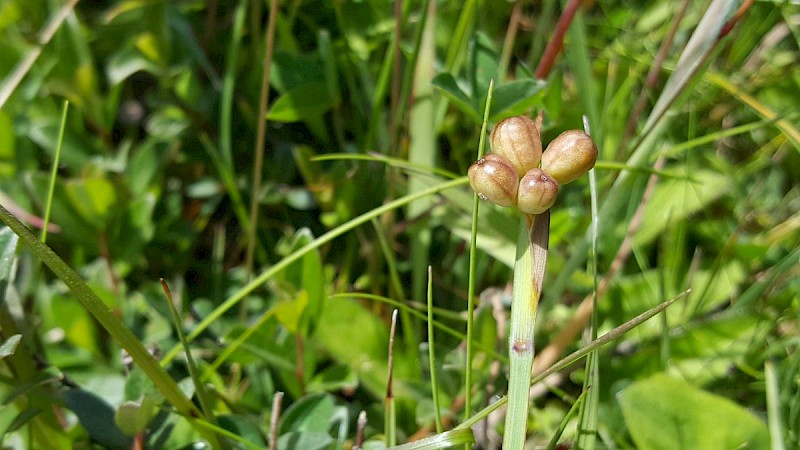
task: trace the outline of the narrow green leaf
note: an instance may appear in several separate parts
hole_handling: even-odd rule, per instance
[[[5,308],[5,303],[6,293],[12,277],[12,272],[16,258],[16,252],[18,240],[18,236],[9,228],[4,227],[0,229],[0,307]]]
[[[459,445],[475,443],[475,439],[471,429],[455,429],[442,433],[423,439],[409,443],[392,447],[388,450],[426,450],[447,449]]]

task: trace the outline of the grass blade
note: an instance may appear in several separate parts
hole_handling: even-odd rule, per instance
[[[780,408],[780,392],[777,374],[775,372],[774,364],[770,361],[765,361],[764,372],[766,391],[767,415],[771,441],[771,450],[785,450],[783,431],[784,426]]]
[[[55,273],[69,288],[81,305],[93,315],[100,324],[131,357],[169,402],[182,414],[188,417],[199,415],[199,411],[183,393],[175,382],[164,370],[135,336],[81,278],[79,274],[70,267],[55,253],[38,239],[20,222],[4,208],[0,205],[0,219],[19,236],[23,243]]]
[[[470,418],[471,414],[472,396],[471,397],[472,381],[473,337],[474,303],[476,278],[475,277],[477,254],[478,214],[480,201],[477,193],[473,193],[473,207],[471,223],[468,286],[467,325],[465,375],[465,409],[464,416],[465,420]],[[494,82],[492,79],[489,85],[477,153],[477,159],[480,159],[483,155],[485,147],[485,140],[488,122],[488,117],[491,105]]]
[[[56,147],[49,180],[47,197],[45,205],[41,233],[41,242],[46,244],[49,221],[53,203],[53,199],[60,157],[62,149],[65,127],[66,129],[66,122],[69,105],[69,101],[64,101],[62,109],[62,113],[61,122],[59,130],[58,143]]]
[[[430,379],[432,394],[436,432],[440,434],[443,430],[439,399],[439,392],[436,373],[435,355],[434,344],[435,346],[434,333],[433,302],[432,283],[432,270],[430,266],[428,268],[428,287],[427,291],[428,311],[427,324],[428,322],[428,351],[429,361]]]

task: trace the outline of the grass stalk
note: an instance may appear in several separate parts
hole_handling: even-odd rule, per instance
[[[766,396],[768,423],[771,437],[771,450],[785,450],[783,431],[784,428],[780,405],[780,392],[778,378],[773,363],[768,360],[764,366],[764,374],[766,390]]]
[[[66,120],[70,102],[65,100],[62,109],[62,115],[59,129],[59,133],[49,180],[47,197],[44,209],[43,219],[40,238],[42,243],[46,243],[48,228],[53,201],[56,180],[57,176],[60,157],[62,151],[64,134],[66,126]]]
[[[471,414],[472,369],[473,351],[473,331],[474,309],[475,286],[476,282],[475,278],[477,255],[477,243],[479,200],[477,193],[473,193],[473,209],[470,242],[468,289],[467,297],[468,301],[467,310],[467,319],[465,369],[465,406],[464,416],[465,420],[470,418]],[[481,158],[484,152],[489,113],[492,101],[492,97],[494,84],[494,80],[490,80],[487,94],[486,103],[478,147],[477,155],[477,159]]]
[[[264,155],[265,151],[266,127],[267,122],[266,118],[269,95],[270,77],[274,44],[275,25],[278,11],[278,0],[271,0],[265,43],[265,50],[263,64],[264,69],[260,93],[256,140],[254,151],[255,157],[253,168],[253,184],[250,209],[250,225],[247,243],[245,268],[248,273],[252,273],[254,252],[256,243],[256,235],[259,201],[259,194],[261,187]]]
[[[507,74],[515,42],[522,17],[522,11],[523,1],[517,0],[513,8],[507,29],[498,65],[497,77],[502,81],[508,78],[508,74]]]
[[[569,1],[558,21],[553,34],[535,71],[535,75],[537,79],[546,79],[555,63],[563,47],[564,37],[578,10],[583,2],[582,0],[569,0]]]
[[[200,379],[198,370],[190,349],[189,344],[183,331],[182,320],[180,315],[175,306],[171,291],[163,277],[160,282],[166,297],[167,305],[177,333],[179,340],[185,351],[187,367],[191,378],[195,386],[195,390],[201,410],[208,421],[214,422],[214,417],[203,382]]]
[[[428,350],[430,377],[436,432],[440,434],[443,430],[439,399],[439,393],[436,373],[435,354],[434,346],[435,344],[434,335],[433,301],[432,286],[432,271],[431,266],[428,266],[428,281],[427,292],[428,314],[427,318],[428,330]]]
[[[431,80],[435,73],[436,50],[435,39],[435,14],[432,14],[426,22],[421,39],[417,62],[413,75],[413,102],[409,114],[409,135],[408,158],[409,163],[432,167],[437,165],[437,156],[440,152],[436,136],[437,132],[435,116],[435,97]],[[411,282],[410,296],[419,300],[424,297],[426,270],[428,263],[433,232],[427,227],[421,227],[410,236]],[[424,198],[409,204],[406,210],[407,217],[414,218],[423,216],[433,206],[430,198]],[[427,179],[412,173],[408,179],[408,193],[421,191],[427,184]]]
[[[504,450],[522,450],[525,442],[529,400],[529,393],[534,352],[534,326],[545,272],[549,235],[550,210],[538,215],[524,217],[521,221],[516,249],[517,253],[514,270],[513,293],[509,339],[510,370],[508,396],[508,406],[506,418],[503,445]]]
[[[599,354],[597,348],[588,355],[585,371],[586,375],[583,386],[583,393],[585,400],[581,404],[579,409],[580,417],[578,429],[580,430],[576,444],[577,448],[591,450],[595,448],[598,423],[599,386],[599,365],[598,360]],[[598,278],[597,257],[598,223],[597,188],[595,170],[591,169],[589,173],[591,200],[591,269],[593,277],[592,311],[589,329],[589,340],[595,340],[597,336],[597,325]],[[588,118],[584,116],[584,130],[590,135]]]
[[[371,222],[375,231],[382,252],[386,263],[390,289],[397,301],[403,304],[407,303],[408,299],[397,268],[397,263],[391,248],[387,237],[382,227],[377,218],[373,218]],[[403,351],[415,352],[417,348],[416,334],[413,325],[412,319],[408,312],[408,308],[401,308],[400,310],[404,343]]]
[[[394,309],[392,316],[389,340],[388,359],[388,375],[385,398],[385,422],[384,426],[385,438],[385,442],[387,446],[393,446],[397,444],[396,429],[396,407],[394,399],[393,384],[394,343],[398,313],[398,310]]]
[[[274,394],[273,400],[270,419],[269,448],[271,450],[277,450],[278,432],[278,427],[284,393],[279,391]]]

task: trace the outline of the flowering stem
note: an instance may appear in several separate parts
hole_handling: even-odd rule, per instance
[[[508,403],[503,444],[503,450],[522,450],[525,442],[529,400],[529,392],[532,364],[534,356],[534,326],[545,270],[549,237],[550,212],[548,210],[541,214],[525,216],[521,222],[517,243],[513,285],[513,293],[509,342],[510,374],[509,378]]]

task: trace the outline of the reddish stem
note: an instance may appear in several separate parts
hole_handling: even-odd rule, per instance
[[[549,74],[555,62],[563,47],[563,43],[564,37],[578,10],[582,3],[582,0],[570,0],[566,6],[557,24],[552,37],[544,51],[542,58],[535,72],[536,79],[545,79]]]
[[[743,16],[746,12],[753,4],[755,0],[745,0],[743,3],[729,20],[722,28],[720,31],[719,36],[720,39],[728,34]]]

